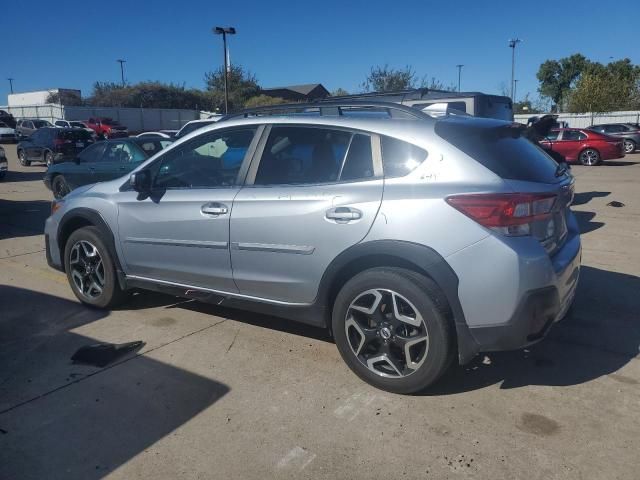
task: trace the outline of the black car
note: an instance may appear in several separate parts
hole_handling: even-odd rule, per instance
[[[640,144],[640,129],[634,125],[626,123],[614,123],[610,124],[591,125],[588,129],[600,133],[614,137],[623,139],[624,152],[628,154],[633,153]]]
[[[4,110],[0,110],[0,122],[2,122],[8,126],[10,128],[16,129],[16,121],[12,114],[9,113]]]
[[[21,140],[17,146],[17,152],[19,163],[24,166],[28,166],[33,162],[42,162],[49,166],[59,162],[73,159],[83,150],[95,142],[90,134],[85,130],[66,128],[54,128],[42,128],[37,130],[30,136]]]
[[[56,164],[48,168],[44,178],[44,182],[48,189],[52,190],[55,198],[59,199],[72,190],[82,185],[115,179],[127,174],[141,163],[172,143],[171,139],[157,138],[142,138],[130,137],[97,142],[81,152],[74,160]]]

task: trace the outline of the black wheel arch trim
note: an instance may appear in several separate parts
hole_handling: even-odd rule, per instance
[[[429,277],[437,284],[446,298],[450,308],[456,330],[459,364],[466,364],[479,352],[480,348],[470,332],[459,300],[458,291],[459,279],[451,267],[441,255],[433,249],[424,245],[406,241],[394,240],[374,240],[357,244],[344,251],[334,259],[325,271],[319,286],[318,294],[314,303],[317,311],[330,313],[332,301],[336,294],[337,285],[340,285],[340,275],[351,265],[356,265],[359,261],[367,259],[393,258],[399,260],[399,266],[405,266]],[[385,260],[381,260],[378,266],[384,266]]]
[[[100,213],[95,210],[83,207],[79,207],[71,210],[65,213],[59,223],[57,234],[57,243],[60,250],[60,256],[64,268],[64,252],[66,239],[73,232],[69,232],[63,240],[62,235],[65,231],[67,226],[71,223],[80,219],[89,223],[102,231],[103,235],[103,239],[115,264],[118,281],[123,290],[127,288],[126,276],[121,265],[115,246],[115,238],[111,229]]]

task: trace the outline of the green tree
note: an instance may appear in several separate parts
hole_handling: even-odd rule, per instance
[[[143,108],[205,109],[211,106],[213,102],[207,96],[205,92],[194,89],[187,89],[179,85],[148,81],[123,87],[119,84],[110,82],[96,82],[91,96],[87,100],[88,104],[96,106],[105,106]]]
[[[349,92],[344,89],[340,88],[336,89],[337,90],[332,91],[330,95],[333,97],[338,96],[342,96],[349,95]]]
[[[418,86],[416,74],[411,66],[407,66],[402,69],[394,69],[385,64],[384,66],[379,66],[371,67],[370,73],[361,85],[362,89],[367,92],[375,91],[376,92],[384,92],[414,88]]]
[[[536,76],[540,82],[539,91],[541,95],[551,98],[554,103],[560,108],[564,99],[568,98],[569,93],[590,63],[582,54],[575,54],[558,60],[548,60],[541,64]]]
[[[247,71],[240,65],[232,65],[229,69],[228,76],[229,110],[236,110],[242,108],[250,98],[259,95],[260,88],[256,78],[251,72]],[[225,87],[225,82],[224,67],[220,67],[215,72],[209,72],[205,74],[205,83],[212,102],[215,108],[224,109]]]
[[[600,65],[589,69],[587,73],[583,74],[575,89],[570,96],[569,107],[569,112],[604,112],[618,110],[633,110],[640,107],[640,68],[626,59],[621,61],[613,62],[604,67]]]
[[[280,104],[287,103],[283,98],[277,97],[272,97],[262,94],[249,98],[245,103],[244,106],[246,108],[253,108],[263,106],[267,106],[276,105]]]
[[[76,92],[66,91],[60,92],[53,92],[49,94],[46,100],[46,103],[50,103],[63,105],[68,106],[82,106],[84,103],[80,95]]]

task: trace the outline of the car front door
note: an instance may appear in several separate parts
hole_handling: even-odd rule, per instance
[[[574,161],[577,159],[580,149],[581,143],[581,138],[586,138],[586,136],[578,131],[572,130],[563,130],[555,143],[554,141],[554,150],[561,154],[567,161]]]
[[[315,298],[321,278],[327,267],[336,256],[365,237],[375,218],[381,202],[383,189],[382,170],[378,136],[332,128],[286,125],[266,128],[264,144],[255,157],[248,174],[246,185],[235,198],[231,220],[231,257],[234,279],[241,294],[287,303],[311,303]]]
[[[28,160],[33,161],[43,161],[43,150],[48,138],[48,134],[46,130],[36,130],[29,137],[25,151]]]
[[[255,148],[262,128],[247,126],[205,132],[162,153],[148,168],[153,180],[152,193],[145,196],[133,191],[119,193],[118,238],[127,273],[134,278],[158,281],[180,286],[202,288],[231,293],[238,292],[232,277],[229,247],[229,222],[234,198],[237,194],[251,153]],[[237,153],[241,154],[238,162]]]
[[[83,150],[77,157],[75,161],[71,162],[66,162],[64,166],[64,177],[71,189],[84,185],[96,182],[94,175],[97,166],[101,162],[105,148],[105,143],[101,142],[92,145]]]

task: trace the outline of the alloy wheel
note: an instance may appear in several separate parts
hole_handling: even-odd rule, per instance
[[[86,240],[80,240],[73,245],[70,254],[69,264],[71,269],[71,278],[78,292],[87,299],[94,299],[98,297],[102,294],[105,283],[105,271],[102,259],[98,250],[93,244]]]
[[[584,165],[592,166],[596,165],[599,161],[599,157],[598,153],[594,150],[589,149],[584,151],[580,154],[581,160]]]
[[[26,157],[24,151],[21,150],[18,152],[18,156],[19,162],[22,166],[26,166]]]
[[[411,375],[424,363],[429,349],[429,338],[425,323],[419,311],[408,299],[393,290],[385,289],[371,289],[360,294],[352,301],[347,310],[345,322],[346,337],[353,354],[365,367],[376,374],[384,377],[399,378]]]
[[[53,164],[53,154],[50,152],[46,152],[45,157],[45,162],[48,168],[49,167]]]
[[[624,143],[624,147],[625,153],[629,154],[634,152],[635,150],[635,144],[634,142],[629,140],[625,140]]]

